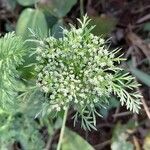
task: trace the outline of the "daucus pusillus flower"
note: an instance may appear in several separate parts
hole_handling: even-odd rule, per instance
[[[92,27],[88,28],[88,24],[90,20],[85,16],[82,23],[79,19],[80,27],[76,28],[72,25],[70,25],[70,30],[63,29],[63,38],[57,39],[51,36],[43,40],[39,46],[36,51],[37,57],[36,56],[37,61],[36,70],[38,74],[37,81],[37,85],[41,90],[43,92],[47,94],[49,101],[49,111],[59,111],[67,109],[67,107],[72,106],[77,112],[81,117],[85,116],[92,116],[93,122],[95,126],[95,113],[98,114],[96,110],[97,107],[103,107],[107,104],[111,103],[111,98],[112,94],[119,98],[122,105],[126,105],[128,110],[129,109],[134,112],[138,112],[140,105],[140,95],[135,90],[138,85],[134,80],[134,77],[122,71],[124,70],[115,65],[123,59],[120,57],[114,57],[118,50],[110,51],[104,39],[100,37],[96,36],[91,33]],[[87,121],[83,119],[83,123]]]

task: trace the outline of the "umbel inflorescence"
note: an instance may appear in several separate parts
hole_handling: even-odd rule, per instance
[[[77,112],[75,116],[75,121],[79,115],[82,119],[82,123],[84,123],[91,128],[91,123],[95,123],[95,113],[98,114],[96,107],[103,107],[107,104],[111,103],[111,98],[112,94],[116,96],[120,101],[122,105],[126,105],[128,109],[138,113],[140,106],[140,94],[137,93],[135,89],[138,85],[134,80],[134,77],[133,77],[127,73],[124,73],[122,69],[114,64],[118,63],[122,60],[121,56],[115,58],[115,54],[119,51],[117,49],[113,51],[109,51],[105,41],[103,38],[96,36],[91,33],[92,27],[88,27],[89,22],[90,20],[85,16],[82,21],[78,20],[80,24],[80,28],[76,28],[72,25],[70,25],[70,30],[63,29],[63,38],[56,39],[52,36],[47,38],[42,41],[39,41],[40,45],[36,50],[37,56],[36,58],[37,60],[36,70],[38,75],[37,80],[37,86],[47,95],[48,99],[49,106],[49,110],[52,111],[58,112],[62,110],[65,110],[69,107],[73,107]],[[90,120],[87,123],[87,118]]]

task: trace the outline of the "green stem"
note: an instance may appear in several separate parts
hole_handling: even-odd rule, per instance
[[[60,134],[59,141],[57,146],[57,150],[60,150],[61,148],[61,146],[62,142],[65,129],[66,119],[67,121],[68,108],[67,108],[64,113],[63,121]]]
[[[84,0],[80,0],[80,11],[81,19],[83,17],[84,13]]]

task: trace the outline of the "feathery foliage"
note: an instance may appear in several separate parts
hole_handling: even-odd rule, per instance
[[[23,56],[24,56],[27,49],[25,48],[24,44],[25,42],[18,36],[16,36],[14,32],[13,32],[5,35],[4,37],[0,38],[0,105],[2,108],[6,108],[8,105],[8,103],[12,105],[17,95],[17,93],[16,91],[18,83],[17,84],[18,73],[16,69],[17,66],[23,63]]]

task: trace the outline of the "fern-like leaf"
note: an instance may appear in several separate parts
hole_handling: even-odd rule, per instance
[[[23,57],[25,54],[26,50],[25,46],[25,42],[18,36],[16,36],[14,32],[12,32],[7,34],[4,37],[0,38],[0,105],[2,108],[6,108],[8,103],[11,104],[12,104],[15,99],[15,98],[17,95],[16,89],[17,83],[18,73],[16,67],[23,63]]]

